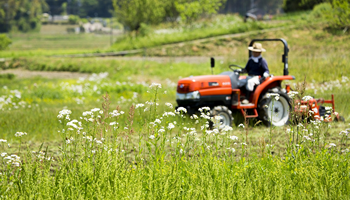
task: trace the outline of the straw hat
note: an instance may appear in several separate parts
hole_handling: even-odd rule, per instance
[[[248,47],[249,50],[255,52],[265,52],[266,51],[263,47],[262,49],[262,44],[260,43],[254,43],[252,47]]]

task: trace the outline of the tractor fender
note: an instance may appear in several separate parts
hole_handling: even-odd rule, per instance
[[[285,80],[295,80],[295,77],[293,76],[288,75],[286,76],[275,76],[267,78],[266,80],[259,85],[257,87],[253,95],[252,103],[256,105],[257,105],[259,99],[261,95],[266,93],[269,89],[277,87],[281,87],[281,82]]]

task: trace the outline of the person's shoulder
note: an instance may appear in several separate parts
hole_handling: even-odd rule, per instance
[[[262,57],[261,58],[261,62],[267,63],[266,59]]]

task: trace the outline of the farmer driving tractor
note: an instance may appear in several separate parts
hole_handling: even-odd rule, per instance
[[[249,102],[249,98],[254,89],[254,85],[259,85],[261,81],[260,78],[261,76],[262,80],[262,81],[269,76],[269,71],[268,66],[266,61],[261,55],[261,53],[267,51],[263,48],[261,43],[254,43],[253,46],[247,48],[252,52],[252,56],[249,59],[245,67],[241,72],[248,73],[248,74],[247,78],[239,80],[239,87],[241,87],[245,86],[246,90],[246,94],[245,98],[242,102],[242,104],[248,104]]]
[[[262,77],[262,81],[263,80],[269,76],[269,68],[268,68],[266,60],[261,56],[261,53],[267,51],[262,47],[261,43],[253,43],[255,44],[251,47],[247,48],[252,52],[252,56],[249,59],[245,68],[241,71],[248,74],[247,78],[239,80],[239,81],[238,85],[241,87],[245,86],[246,90],[246,94],[245,98],[242,102],[242,104],[248,104],[250,95],[253,91],[255,85],[259,85],[260,83],[260,77]]]

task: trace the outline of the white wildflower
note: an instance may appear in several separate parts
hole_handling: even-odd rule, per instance
[[[336,147],[336,144],[332,143],[330,143],[329,146],[329,148]]]
[[[150,135],[149,137],[151,140],[155,139],[155,136],[154,135]]]
[[[173,123],[169,123],[167,128],[170,130],[176,127],[175,126]]]
[[[27,133],[25,132],[16,132],[15,135],[17,137],[21,137],[25,135],[27,135]]]
[[[184,152],[183,148],[182,150],[181,148],[179,151],[180,154],[183,154]]]
[[[153,83],[148,87],[152,89],[154,88],[155,89],[161,88],[161,84],[157,83]]]
[[[117,124],[117,122],[112,122],[108,125],[112,126]]]
[[[238,129],[240,127],[245,128],[244,123],[243,125],[242,123],[238,125]]]
[[[236,150],[233,148],[226,148],[231,151],[232,151],[233,154]]]
[[[187,109],[183,107],[179,107],[177,108],[177,112],[180,112],[178,113],[182,112],[187,113]]]
[[[100,111],[100,108],[95,108],[91,110],[91,112],[95,112]]]
[[[139,108],[144,107],[144,104],[140,103],[141,104],[136,104],[135,109]]]
[[[166,106],[170,108],[173,108],[173,105],[170,103],[165,103]]]
[[[307,101],[312,100],[314,98],[310,96],[304,96],[302,99],[302,100]]]
[[[236,136],[230,136],[229,139],[234,140],[238,140],[238,137]]]

